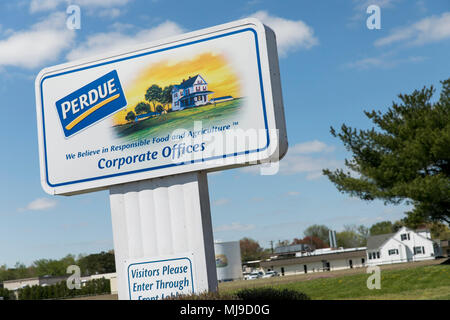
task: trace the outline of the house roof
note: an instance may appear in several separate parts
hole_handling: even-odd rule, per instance
[[[198,74],[194,76],[186,80],[185,80],[179,84],[178,85],[174,85],[174,89],[185,89],[190,87],[194,84],[196,80],[199,76],[206,82],[199,74]]]
[[[274,253],[279,254],[293,253],[303,251],[311,249],[309,248],[311,247],[307,244],[298,244],[294,245],[275,247]]]
[[[337,251],[334,253],[315,255],[305,256],[292,258],[276,259],[263,261],[260,263],[261,267],[266,267],[283,266],[299,264],[306,263],[311,263],[325,261],[335,260],[339,259],[360,258],[366,258],[366,252],[365,248],[363,249],[359,249],[351,251]]]
[[[388,234],[384,234],[372,236],[369,237],[367,241],[367,249],[369,250],[373,249],[377,249],[381,247],[385,242],[396,234],[397,233],[390,233]]]

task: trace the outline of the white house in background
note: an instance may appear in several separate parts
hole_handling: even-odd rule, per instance
[[[418,230],[414,231],[402,226],[396,233],[378,235],[369,237],[367,243],[367,265],[376,265],[397,263],[415,261],[427,260],[434,259],[436,255],[436,247],[431,238],[429,230]]]

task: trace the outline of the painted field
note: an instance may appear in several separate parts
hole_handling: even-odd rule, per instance
[[[179,111],[172,112],[143,120],[136,123],[132,123],[114,127],[114,130],[117,136],[129,141],[134,141],[145,138],[161,137],[170,133],[177,129],[181,129],[190,130],[194,128],[194,121],[202,121],[202,127],[205,128],[215,125],[224,125],[229,118],[237,113],[242,104],[242,99],[234,99],[234,100],[192,108],[186,109]]]

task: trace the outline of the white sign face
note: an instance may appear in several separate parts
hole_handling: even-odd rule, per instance
[[[274,32],[254,19],[245,19],[239,21],[132,48],[125,51],[48,68],[41,71],[36,80],[36,96],[42,188],[51,194],[71,194],[98,190],[116,184],[200,170],[214,170],[278,160],[288,151],[275,38]]]
[[[130,300],[160,300],[169,297],[174,297],[185,294],[190,294],[194,293],[193,262],[193,254],[186,254],[185,256],[179,257],[163,258],[159,257],[157,260],[151,261],[140,260],[134,261],[126,261],[128,293]]]

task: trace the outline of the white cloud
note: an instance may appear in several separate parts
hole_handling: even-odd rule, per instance
[[[126,34],[121,30],[113,31],[105,33],[100,33],[94,34],[88,37],[85,43],[81,44],[69,52],[67,55],[67,60],[73,60],[82,58],[101,54],[107,52],[117,51],[127,47],[152,41],[159,39],[176,35],[184,32],[183,28],[174,22],[170,21],[166,21],[153,28],[141,30],[133,35]],[[114,38],[114,42],[110,40]]]
[[[395,67],[401,64],[408,63],[417,63],[426,60],[426,57],[420,56],[413,56],[405,58],[391,58],[386,55],[382,55],[378,57],[370,57],[357,60],[346,64],[345,67],[353,69],[361,70],[365,70],[373,68],[380,68],[387,69]]]
[[[290,148],[289,147],[289,151],[290,153],[301,154],[308,154],[312,153],[329,152],[334,151],[335,148],[326,144],[323,142],[316,140],[312,140],[314,141],[310,141],[302,143],[297,144]]]
[[[450,38],[450,12],[446,12],[438,16],[434,15],[434,16],[427,17],[413,24],[393,30],[391,34],[375,41],[375,46],[384,46],[396,43],[405,43],[409,45],[423,45],[423,44],[441,41]]]
[[[74,0],[73,3],[75,3],[81,6],[100,7],[105,7],[122,6],[127,4],[133,0]]]
[[[290,175],[302,173],[306,174],[306,180],[314,180],[320,178],[322,175],[322,170],[327,168],[330,169],[334,169],[342,165],[336,160],[323,157],[316,157],[293,155],[287,155],[280,163],[280,174],[285,175]]]
[[[37,12],[55,10],[60,4],[69,2],[66,0],[31,0],[29,9],[31,13],[35,13]]]
[[[314,35],[313,29],[301,20],[291,20],[269,15],[266,11],[258,11],[250,16],[258,19],[275,31],[279,56],[286,56],[288,52],[291,52],[301,48],[304,49],[308,49],[319,43],[318,39]]]
[[[19,211],[41,211],[50,209],[56,206],[57,202],[54,200],[46,198],[38,198],[29,203],[26,207],[22,208],[19,208]]]
[[[222,225],[214,229],[214,232],[234,231],[246,231],[254,229],[256,227],[252,224],[242,224],[238,222],[233,222],[230,224]]]
[[[126,5],[133,0],[33,0],[30,2],[29,11],[32,13],[47,11],[51,11],[57,9],[60,5],[64,4],[67,6],[71,4],[79,5],[82,9],[86,8],[89,9],[108,8],[112,8]]]
[[[327,168],[332,170],[337,168],[341,168],[344,166],[342,161],[337,161],[332,155],[326,154],[334,150],[334,147],[329,146],[322,142],[315,140],[313,141],[297,144],[289,148],[288,152],[284,158],[279,163],[279,169],[278,174],[285,175],[305,174],[305,178],[308,180],[316,180],[323,176],[322,174],[322,170]],[[260,174],[260,166],[253,166],[245,167],[241,169],[243,172],[256,174]],[[317,156],[303,155],[309,153],[318,153]]]
[[[54,13],[45,19],[35,24],[29,30],[11,31],[6,39],[0,39],[0,66],[14,66],[26,68],[35,68],[41,66],[45,63],[52,61],[58,58],[63,51],[71,46],[75,37],[74,31],[66,28],[65,23],[65,13]]]
[[[217,199],[212,202],[213,205],[216,206],[221,206],[226,205],[230,203],[230,199],[224,198],[219,198],[221,199]]]
[[[121,15],[123,11],[117,8],[106,8],[108,9],[104,9],[100,11],[99,12],[99,16],[102,17],[116,18]]]

